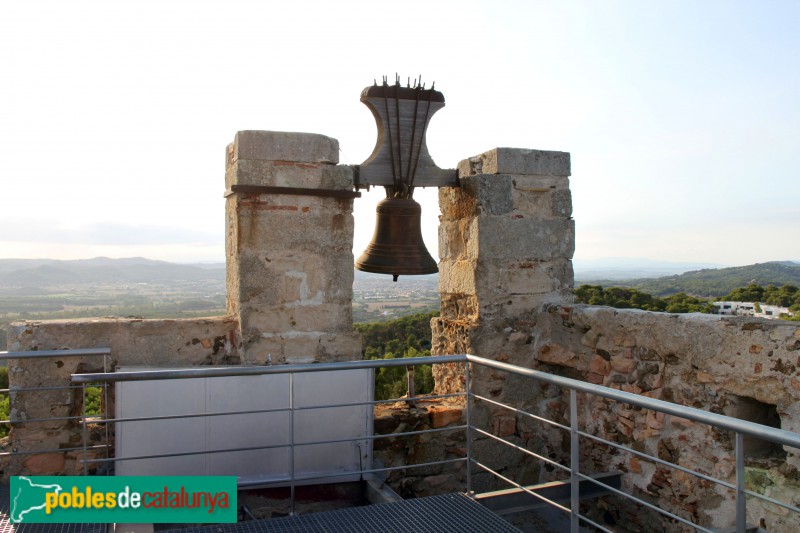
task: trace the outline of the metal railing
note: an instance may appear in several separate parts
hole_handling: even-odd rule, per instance
[[[569,426],[522,411],[516,412],[570,432],[570,463],[569,467],[527,450],[521,450],[532,456],[569,473],[571,490],[569,509],[549,499],[548,503],[569,513],[571,532],[577,532],[582,521],[602,531],[613,531],[579,513],[579,485],[582,480],[595,484],[619,496],[643,506],[697,530],[710,533],[714,531],[656,506],[651,503],[614,488],[580,472],[579,466],[581,437],[585,438],[664,466],[672,468],[735,491],[735,527],[737,533],[746,533],[746,498],[751,497],[777,506],[800,515],[800,509],[794,505],[776,500],[747,489],[745,485],[745,460],[744,437],[748,436],[800,450],[800,434],[751,422],[589,383],[471,355],[466,355],[467,360],[472,363],[557,386],[569,390],[570,402]],[[578,396],[579,392],[682,418],[735,433],[735,483],[725,481],[617,443],[606,440],[581,430],[578,423]],[[538,499],[546,499],[480,464],[478,465]],[[470,392],[470,398],[490,403],[503,408],[510,407]],[[495,439],[515,448],[521,447],[478,429],[479,434]]]
[[[163,458],[262,450],[290,449],[289,476],[284,479],[238,483],[240,487],[270,485],[289,483],[291,512],[295,513],[295,491],[298,484],[316,479],[345,478],[355,475],[375,475],[401,470],[469,462],[466,457],[461,457],[406,465],[375,468],[362,468],[335,473],[298,475],[295,468],[295,456],[297,448],[354,441],[354,439],[324,439],[297,441],[294,434],[295,427],[294,418],[296,412],[354,406],[389,404],[404,401],[411,403],[421,398],[402,398],[306,406],[297,406],[295,401],[294,374],[365,369],[376,369],[384,367],[412,367],[422,365],[465,362],[463,356],[442,356],[372,361],[360,361],[296,365],[212,367],[181,369],[150,370],[109,373],[82,374],[73,376],[72,382],[79,386],[107,385],[128,382],[273,375],[288,374],[290,378],[288,392],[289,396],[288,407],[282,408],[255,409],[179,415],[123,417],[92,420],[92,423],[110,425],[119,423],[250,414],[287,413],[291,415],[289,442],[280,444],[229,447],[188,452],[151,454],[131,456],[102,458],[85,458],[84,463],[114,463],[122,461],[140,461]],[[361,435],[355,440],[373,442],[382,439],[413,438],[422,435],[449,432],[466,432],[466,423],[433,429],[405,431],[383,434]],[[438,400],[448,398],[465,398],[466,394],[462,393],[424,396],[425,400]]]
[[[800,514],[800,509],[791,503],[782,502],[747,489],[745,485],[745,461],[744,436],[750,436],[800,450],[800,434],[697,409],[492,360],[472,355],[455,355],[403,359],[254,367],[199,368],[183,370],[168,370],[74,375],[71,382],[80,386],[129,381],[161,380],[275,374],[289,374],[324,371],[437,364],[463,364],[468,399],[465,403],[466,424],[435,429],[367,436],[372,441],[383,438],[411,437],[437,431],[464,431],[466,435],[466,457],[428,463],[396,467],[364,469],[361,473],[376,473],[439,464],[464,462],[466,468],[467,492],[472,494],[472,480],[474,468],[484,471],[530,495],[569,514],[571,531],[577,532],[582,524],[588,524],[602,531],[612,531],[579,512],[579,488],[582,481],[595,484],[614,494],[659,513],[667,518],[706,532],[714,531],[618,489],[580,471],[581,440],[588,440],[685,473],[735,492],[735,526],[738,533],[746,532],[746,506],[748,497],[772,504],[791,512]],[[729,482],[594,435],[579,428],[578,393],[607,399],[689,420],[715,428],[733,432],[735,444],[735,479]],[[556,386],[569,391],[569,420],[566,424],[498,402],[473,391],[471,366],[484,367]],[[547,498],[492,469],[474,457],[472,443],[475,437],[491,439],[569,474],[570,492],[569,507]],[[472,412],[477,401],[569,432],[570,438],[569,464],[565,465],[475,426]],[[111,424],[123,421],[171,418],[171,416],[96,420],[91,422]],[[288,446],[288,445],[211,450],[215,453]],[[294,509],[294,484],[302,480],[291,471],[292,510]],[[295,446],[336,442],[321,440],[308,443],[290,443],[293,455]],[[464,392],[428,398],[465,397]],[[84,459],[89,462],[108,462],[120,459]],[[163,454],[137,458],[168,457],[181,454]],[[231,413],[196,414],[196,416],[221,416]],[[373,404],[395,402],[402,399],[367,402]],[[315,406],[307,408],[326,408],[332,406]],[[353,475],[352,471],[341,475]],[[288,410],[298,409],[291,405]]]
[[[87,387],[81,385],[65,384],[50,380],[50,384],[46,383],[40,386],[30,387],[11,386],[0,390],[0,394],[8,397],[9,411],[8,418],[0,420],[0,426],[4,428],[3,434],[8,434],[13,427],[59,421],[80,424],[85,432],[88,426],[85,422],[91,417],[86,409]],[[13,408],[18,398],[30,394],[58,391],[78,391],[83,392],[81,415],[65,416],[51,416],[29,417],[27,411],[14,413]],[[103,357],[103,371],[109,372],[111,350],[107,348],[25,351],[0,351],[0,361],[26,361],[42,359],[57,359],[81,357]],[[10,457],[35,455],[52,453],[87,452],[88,435],[84,434],[82,447],[61,446],[57,448],[27,449],[21,450],[14,446],[7,452],[0,452],[0,461]],[[100,418],[107,418],[104,410],[108,403],[108,392],[106,386],[101,386],[102,401],[100,403],[101,412],[90,415]],[[108,452],[108,435],[106,435],[106,444],[94,446],[91,449],[102,449]],[[9,383],[13,376],[9,375]]]

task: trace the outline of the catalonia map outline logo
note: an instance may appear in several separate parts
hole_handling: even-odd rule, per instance
[[[12,476],[10,486],[10,503],[9,518],[12,523],[235,523],[237,511],[237,478],[233,476],[114,476],[102,477],[80,476]]]

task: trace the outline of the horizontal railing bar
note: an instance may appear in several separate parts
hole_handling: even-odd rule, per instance
[[[96,373],[74,374],[70,377],[73,383],[113,382],[204,378],[315,372],[328,371],[343,371],[357,369],[415,366],[430,364],[462,363],[466,361],[466,355],[452,355],[450,356],[438,356],[380,360],[349,361],[330,363],[296,364],[286,365],[258,366],[202,367],[187,369],[176,369],[107,373]]]
[[[567,513],[571,513],[570,509],[552,500],[534,492],[527,488],[500,474],[489,467],[477,461],[472,460],[472,463],[495,476],[536,498],[557,508]]]
[[[473,363],[531,378],[558,386],[657,411],[736,432],[800,449],[800,435],[792,432],[762,425],[698,409],[622,391],[594,384],[521,367],[472,355],[466,355],[467,360]]]
[[[479,399],[495,405],[515,412],[537,420],[565,430],[570,431],[571,428],[559,423],[527,412],[519,409],[473,393],[469,393],[471,397]]]
[[[38,418],[34,419],[14,420],[0,420],[0,424],[21,424],[41,422],[51,421],[68,420],[82,420],[83,416],[77,415],[76,416],[62,417]]]
[[[91,348],[89,349],[48,350],[20,351],[0,351],[0,360],[15,359],[26,359],[56,357],[73,357],[96,356],[105,356],[111,354],[111,348]]]
[[[579,519],[600,530],[606,533],[615,533],[614,530],[609,529],[603,526],[592,520],[578,511],[577,515]]]
[[[131,417],[104,419],[92,419],[92,423],[101,424],[123,422],[133,422],[192,418],[215,417],[219,416],[253,414],[289,412],[294,409],[288,407],[282,408],[220,412],[167,415],[144,417]],[[366,405],[376,405],[386,403],[397,403],[406,399],[391,399],[389,400],[379,400],[351,403],[301,407],[295,407],[294,410],[306,410],[323,409],[337,407],[348,407]],[[464,392],[444,395],[418,396],[413,400],[424,401],[434,399],[454,397],[464,397]],[[82,418],[81,416],[71,418]]]
[[[467,425],[460,425],[458,426],[451,426],[439,428],[433,428],[424,430],[405,432],[368,435],[355,439],[345,439],[326,441],[299,443],[294,443],[297,445],[310,445],[341,442],[345,442],[357,440],[377,440],[385,438],[413,436],[431,433],[438,433],[459,430],[467,430]]]
[[[440,428],[434,428],[416,431],[360,436],[356,438],[347,438],[317,441],[297,442],[282,444],[252,447],[223,449],[202,451],[189,451],[164,454],[141,456],[110,458],[102,460],[98,459],[89,460],[89,462],[108,462],[130,460],[154,459],[181,456],[236,452],[245,451],[263,450],[281,448],[289,448],[297,446],[306,446],[363,441],[373,441],[386,438],[403,437],[434,433],[439,433],[466,429],[467,425],[459,425]]]
[[[441,395],[433,395],[415,396],[412,398],[400,398],[384,400],[378,400],[350,403],[323,405],[315,405],[298,407],[294,407],[293,410],[298,411],[323,409],[345,407],[350,407],[364,405],[375,405],[388,403],[409,402],[420,402],[448,397],[464,397],[466,393],[453,393],[455,394]]]
[[[714,533],[713,530],[708,529],[701,526],[679,516],[669,512],[641,499],[610,486],[584,474],[577,473],[578,477],[591,482],[622,497],[643,505],[671,518],[679,521],[694,528],[707,533]]]
[[[673,468],[698,477],[736,491],[736,486],[730,483],[699,472],[687,468],[671,462],[663,460],[659,458],[607,440],[602,438],[579,430],[578,434],[601,443],[639,456],[645,459],[668,467]]]
[[[484,435],[529,455],[546,462],[554,466],[556,466],[570,473],[571,469],[557,462],[528,450],[489,433],[477,427],[471,427],[472,430],[480,434]]]
[[[462,462],[466,461],[466,458],[454,458],[456,459],[451,459],[399,466],[395,467],[385,467],[376,469],[360,470],[337,474],[318,474],[311,476],[294,477],[296,481],[302,481],[310,479],[333,477],[342,477],[347,475],[360,474],[369,474],[390,471],[403,470],[411,468],[417,468]]]
[[[79,451],[110,448],[110,445],[106,444],[99,445],[95,445],[87,447],[63,448],[28,451],[23,451],[19,452],[15,451],[9,452],[4,452],[0,453],[0,457],[20,455],[31,455],[49,453],[65,453],[73,451]]]
[[[282,448],[291,448],[291,443],[284,444],[248,447],[212,450],[184,451],[172,453],[134,456],[124,457],[118,457],[95,459],[88,459],[82,462],[93,463],[100,463],[143,460],[146,459],[154,459],[189,456],[208,454],[229,453],[233,452],[250,451],[264,450]]]
[[[28,392],[44,391],[57,390],[71,390],[82,389],[83,387],[79,385],[70,385],[66,386],[59,386],[37,387],[24,387],[5,389],[0,389],[0,393],[15,392],[13,393]],[[99,384],[90,388],[99,388],[104,387],[108,384]]]
[[[126,422],[154,421],[165,420],[189,418],[218,417],[216,416],[238,415],[251,414],[272,413],[289,412],[291,408],[278,408],[274,409],[253,410],[211,413],[201,413],[185,414],[167,415],[144,417],[131,417],[104,419],[92,420],[92,423],[103,424],[109,423]]]
[[[795,507],[791,505],[774,499],[767,496],[762,495],[746,489],[743,491],[747,495],[779,506],[796,513],[800,513],[800,508]]]

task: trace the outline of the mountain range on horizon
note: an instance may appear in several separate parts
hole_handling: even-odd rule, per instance
[[[800,261],[774,261],[736,267],[723,267],[699,263],[666,262],[621,258],[615,263],[613,258],[577,262],[574,266],[576,285],[588,283],[609,286],[615,285],[636,288],[655,295],[686,292],[700,296],[720,296],[739,286],[743,286],[753,282],[764,285],[800,284]],[[225,263],[182,264],[139,257],[115,259],[103,257],[89,259],[69,260],[45,259],[0,259],[0,286],[46,286],[88,283],[168,283],[172,280],[189,281],[219,281],[225,279]],[[355,271],[356,280],[380,280],[388,276]],[[407,277],[435,281],[437,274]]]
[[[71,260],[41,259],[0,259],[0,284],[11,285],[46,285],[95,282],[110,283],[130,283],[167,282],[171,280],[196,281],[225,278],[225,267],[224,263],[212,264],[181,264],[138,257],[116,259],[105,257]]]

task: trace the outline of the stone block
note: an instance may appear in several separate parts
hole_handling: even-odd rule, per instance
[[[512,178],[509,176],[501,176],[485,174],[468,176],[461,180],[461,187],[465,193],[476,198],[478,207],[477,214],[481,214],[502,215],[508,213],[513,209],[512,194]]]
[[[575,235],[574,220],[557,220],[513,219],[502,217],[484,217],[479,219],[477,251],[482,259],[532,260],[560,258],[572,259],[575,247]],[[476,247],[468,247],[466,253],[474,252]]]
[[[442,221],[439,226],[439,253],[440,261],[466,259],[472,259],[477,258],[478,234],[478,218],[467,218],[453,221]]]
[[[572,292],[568,288],[560,291],[537,294],[513,294],[507,295],[497,294],[485,297],[478,296],[479,306],[479,317],[486,320],[496,320],[517,319],[535,314],[543,304],[560,304],[572,302]]]
[[[553,344],[546,344],[539,349],[535,356],[535,359],[544,363],[572,368],[577,368],[580,362],[579,356],[569,347],[555,343]]]
[[[624,374],[629,374],[633,373],[636,369],[638,365],[636,360],[632,358],[621,356],[615,356],[617,355],[611,357],[611,362],[610,360],[611,368],[615,371]]]
[[[240,320],[243,327],[250,328],[265,333],[278,333],[290,331],[310,332],[321,331],[335,332],[352,330],[352,305],[326,303],[311,305],[294,305],[284,304],[261,307],[257,304],[244,304],[240,311]]]
[[[569,219],[572,214],[572,203],[570,191],[561,189],[527,188],[514,187],[513,192],[513,216],[518,216],[526,218],[558,218]]]
[[[459,407],[439,406],[430,407],[431,428],[441,428],[461,421],[464,409]]]
[[[44,454],[31,455],[23,461],[24,473],[30,475],[60,475],[64,473],[65,459],[64,453],[48,453]]]
[[[561,217],[566,218],[571,218],[572,214],[572,200],[571,191],[562,189],[553,191],[551,199],[551,215],[557,218]]]
[[[522,190],[549,190],[553,191],[558,190],[570,191],[569,183],[570,183],[568,176],[529,175],[509,175],[512,179],[512,185],[515,189]]]
[[[337,251],[346,252],[352,255],[352,245],[354,222],[351,210],[352,200],[290,196],[239,195],[237,213],[232,223],[237,225],[235,249],[259,253],[266,251],[279,251],[287,249],[303,250],[314,253],[329,254]]]
[[[440,293],[441,307],[441,316],[446,319],[451,321],[472,320],[478,316],[478,301],[477,296],[473,295],[457,293],[453,294],[449,293]]]
[[[240,159],[231,164],[226,171],[226,188],[230,189],[232,185],[249,185],[300,188],[350,190],[353,186],[354,169],[350,166],[290,161],[277,161]]]
[[[562,176],[569,176],[571,172],[570,165],[570,154],[566,152],[534,150],[530,149],[506,148],[501,147],[490,150],[479,155],[460,162],[458,166],[459,177],[463,177],[478,174],[512,174]]]
[[[474,270],[474,276],[477,280],[476,285],[476,291],[482,300],[496,296],[502,298],[513,295],[540,295],[572,288],[574,283],[574,278],[571,261],[567,259],[554,259],[547,261],[501,261],[489,259],[477,261],[477,265]]]
[[[462,294],[477,294],[476,273],[476,265],[474,260],[466,260],[446,261],[444,260],[439,263],[439,289],[440,293]]]
[[[470,194],[462,187],[453,188],[445,187],[441,187],[438,192],[440,213],[441,212],[441,221],[450,221],[465,218],[471,218],[475,216],[477,212],[477,200],[475,196]]]
[[[270,353],[274,364],[299,364],[304,363],[360,360],[362,347],[360,334],[353,332],[332,333],[322,332],[306,332],[288,331],[281,333],[265,333],[249,338],[247,343],[243,347],[246,361],[260,361],[265,360]]]
[[[234,142],[232,161],[247,159],[253,160],[286,161],[337,164],[339,160],[339,145],[337,140],[323,135],[307,133],[249,130],[237,132]]]
[[[348,305],[352,305],[353,256],[350,248],[329,249],[319,243],[316,251],[300,250],[289,248],[281,250],[277,246],[259,253],[241,253],[236,258],[236,272],[228,278],[229,284],[234,286],[237,297],[237,306],[246,303],[257,306],[289,304],[299,306],[333,303]]]

